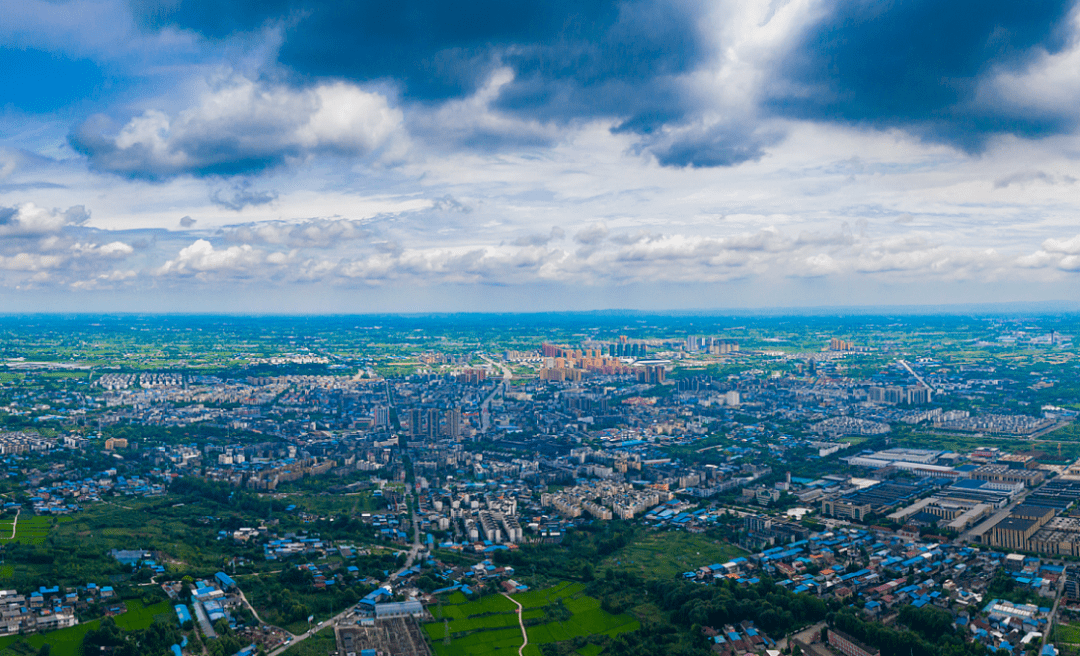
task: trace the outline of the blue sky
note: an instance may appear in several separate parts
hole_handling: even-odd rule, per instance
[[[304,312],[706,308],[926,304],[1080,299],[1080,15],[1075,2],[801,0],[741,1],[477,0],[465,3],[277,0],[23,0],[0,7],[0,305],[11,311],[106,310]]]

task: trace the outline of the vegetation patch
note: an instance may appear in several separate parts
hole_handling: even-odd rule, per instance
[[[502,595],[492,594],[469,602],[461,593],[456,593],[431,611],[437,619],[424,627],[437,656],[514,656],[523,644],[516,606]],[[584,584],[563,582],[548,588],[527,591],[513,597],[525,608],[522,616],[530,642],[523,653],[539,656],[541,645],[595,636],[611,636],[638,629],[641,625],[629,614],[614,615],[600,608],[600,601],[583,593]]]
[[[726,562],[736,557],[747,555],[744,551],[730,544],[718,541],[703,535],[680,532],[649,532],[641,535],[625,547],[613,553],[601,562],[599,570],[611,569],[636,574],[643,577],[661,579],[670,579],[686,571],[695,570],[703,566]]]

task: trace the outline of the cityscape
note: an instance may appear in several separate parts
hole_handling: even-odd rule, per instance
[[[1080,656],[1080,0],[460,0],[0,0],[0,656]]]
[[[1076,426],[1077,318],[1064,316],[755,317],[568,315],[350,316],[320,318],[27,315],[2,319],[0,523],[0,649],[223,654],[559,654],[718,653],[731,655],[945,653],[1071,654],[1080,649],[1080,444]]]

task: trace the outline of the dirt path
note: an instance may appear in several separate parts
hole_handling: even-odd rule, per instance
[[[513,603],[514,603],[517,608],[517,615],[523,638],[523,644],[519,649],[519,656],[523,656],[523,652],[526,646],[528,646],[528,638],[526,629],[523,622],[523,606],[507,594],[505,592],[501,594]]]
[[[11,535],[8,537],[0,537],[0,539],[7,540],[15,539],[16,532],[18,519],[22,509],[16,510],[16,515],[13,521],[13,525]]]

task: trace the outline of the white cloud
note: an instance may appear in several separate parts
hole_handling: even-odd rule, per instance
[[[0,256],[0,270],[34,272],[58,268],[66,261],[65,257],[57,255],[43,255],[23,252],[9,257]]]
[[[189,275],[209,272],[220,271],[256,273],[252,268],[263,262],[263,253],[254,249],[248,244],[217,250],[208,240],[200,239],[180,250],[176,259],[168,260],[158,271],[159,275]]]
[[[353,157],[369,155],[401,135],[402,111],[391,107],[384,96],[341,82],[325,83],[304,90],[255,81],[233,74],[213,82],[202,94],[197,104],[172,116],[155,108],[133,118],[114,135],[106,135],[108,119],[98,116],[79,126],[70,138],[75,147],[89,156],[91,163],[99,169],[128,176],[159,179],[184,174],[206,175],[219,174],[230,175],[258,171],[292,160],[302,160],[320,152]]]
[[[1044,241],[1042,245],[1042,250],[1051,253],[1059,253],[1072,255],[1076,254],[1080,254],[1080,235],[1067,239],[1061,239],[1051,238]]]
[[[82,225],[91,218],[89,212],[82,206],[74,206],[64,211],[56,209],[51,210],[39,207],[32,203],[25,203],[13,208],[0,208],[0,237],[36,237],[58,233],[65,227]]]

